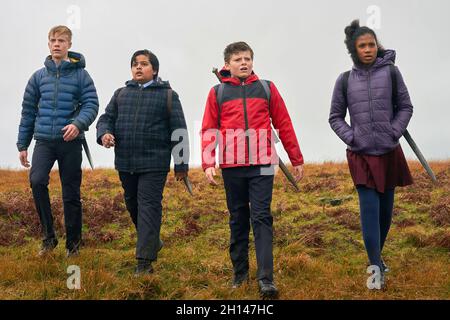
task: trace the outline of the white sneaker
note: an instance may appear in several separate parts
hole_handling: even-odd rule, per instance
[[[369,290],[381,290],[385,288],[385,279],[384,272],[381,271],[379,266],[377,265],[370,265],[367,269],[367,273],[370,274],[366,282],[366,285]]]
[[[386,264],[383,259],[381,260],[383,271],[383,273],[389,272],[390,270],[390,269]]]

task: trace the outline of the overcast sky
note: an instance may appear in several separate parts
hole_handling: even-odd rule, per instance
[[[160,60],[160,76],[169,82],[181,98],[191,138],[191,165],[200,165],[200,148],[198,136],[208,90],[218,82],[211,72],[213,66],[223,66],[222,50],[229,43],[242,40],[248,42],[255,52],[254,70],[262,79],[270,79],[276,84],[288,107],[306,162],[340,161],[345,159],[345,146],[329,127],[328,117],[333,86],[339,73],[351,69],[351,62],[344,44],[344,27],[355,18],[360,18],[361,24],[375,27],[382,45],[397,50],[397,63],[408,87],[414,107],[414,114],[408,129],[428,159],[450,159],[450,53],[449,20],[450,4],[448,0],[410,0],[286,1],[282,0],[236,1],[196,0],[140,1],[87,1],[11,0],[2,3],[0,15],[1,62],[0,92],[1,168],[20,168],[16,143],[24,89],[31,74],[43,66],[44,59],[48,55],[47,38],[48,30],[55,25],[64,24],[71,26],[74,32],[72,49],[85,55],[88,70],[96,84],[102,114],[114,91],[131,77],[129,61],[133,51],[146,48],[154,52]],[[95,165],[105,167],[113,167],[113,149],[104,149],[95,143],[95,121],[87,134]],[[402,137],[401,142],[407,158],[413,159],[414,155]],[[287,160],[286,154],[282,151],[281,157]],[[34,142],[30,147],[30,160]]]

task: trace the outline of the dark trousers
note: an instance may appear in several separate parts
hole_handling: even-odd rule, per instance
[[[360,209],[360,214],[363,238],[369,259],[371,265],[378,265],[382,270],[381,259],[381,253],[388,233],[391,225],[394,199],[394,189],[387,189],[384,193],[380,193],[373,189],[362,186],[358,186],[357,189],[359,197]]]
[[[124,195],[126,206],[137,231],[136,258],[140,260],[156,261],[157,255],[160,244],[160,233],[162,214],[162,204],[163,192],[167,176],[167,172],[157,172],[137,173],[119,172],[119,176],[124,190]]]
[[[231,232],[229,249],[235,275],[238,276],[248,273],[249,265],[248,256],[250,224],[253,230],[255,245],[258,270],[257,275],[257,280],[264,280],[273,281],[273,246],[272,242],[273,238],[273,220],[270,209],[274,177],[273,175],[236,175],[233,169],[224,169],[222,172],[225,187],[228,209],[230,213],[230,218],[229,223]],[[242,168],[238,168],[238,172],[242,172]]]
[[[60,180],[61,180],[64,211],[64,217],[66,232],[66,248],[71,249],[78,247],[81,241],[82,217],[82,207],[80,199],[80,188],[82,177],[81,163],[82,161],[82,144],[80,140],[75,140],[68,142],[61,141],[55,142],[37,140],[32,157],[32,165],[30,173],[30,182],[35,203],[42,227],[44,236],[44,242],[51,241],[56,238],[53,223],[53,216],[51,210],[48,187],[49,181],[49,174],[53,166],[55,161],[58,161]]]

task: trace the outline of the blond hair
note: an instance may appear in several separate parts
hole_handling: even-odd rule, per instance
[[[72,32],[67,26],[59,25],[50,29],[48,36],[49,40],[51,36],[56,35],[60,35],[64,34],[68,36],[69,40],[70,43],[72,39]]]

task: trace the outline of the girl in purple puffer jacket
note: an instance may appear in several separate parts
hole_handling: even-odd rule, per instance
[[[368,270],[371,275],[367,281],[367,288],[372,289],[382,289],[385,283],[384,274],[389,270],[380,256],[391,224],[395,187],[412,184],[412,178],[405,158],[398,140],[406,129],[413,111],[408,91],[398,68],[394,67],[397,91],[394,95],[391,77],[391,69],[395,61],[395,51],[384,49],[379,43],[373,30],[367,27],[361,27],[356,19],[345,30],[346,38],[345,43],[354,63],[352,70],[339,76],[336,82],[332,98],[329,122],[334,131],[347,145],[347,158],[351,175],[359,196],[360,212],[363,237],[370,263]],[[350,125],[344,120],[348,109],[350,117]]]

